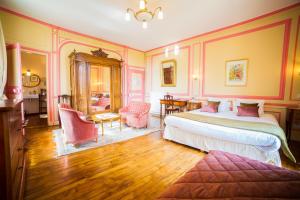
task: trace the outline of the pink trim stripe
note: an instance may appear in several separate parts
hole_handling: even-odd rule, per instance
[[[58,73],[57,71],[58,81],[58,94],[61,94],[61,75],[60,71],[61,67],[61,50],[65,45],[70,44],[75,44],[83,46],[85,46],[93,48],[100,48],[100,46],[97,46],[81,42],[70,40],[66,41],[64,41],[64,42],[58,45],[58,50],[56,51],[58,59],[57,57],[57,59]],[[119,52],[112,50],[104,48],[102,48],[103,50],[112,52],[118,55],[119,55],[121,60],[123,59],[121,54]]]
[[[21,50],[23,50],[39,54],[46,56],[47,64],[47,102],[48,110],[47,110],[49,118],[48,119],[49,124],[54,124],[54,98],[53,94],[54,92],[53,87],[53,83],[52,66],[52,61],[51,63],[52,58],[51,53],[47,51],[37,49],[23,46],[21,46]]]
[[[16,11],[0,6],[0,11],[3,11],[17,16],[25,19],[30,20],[43,25],[46,26],[71,33],[77,35],[78,35],[89,38],[99,41],[105,42],[110,44],[130,49],[141,52],[145,52],[144,51],[121,44],[114,42],[110,41],[100,38],[82,33],[65,28],[55,25],[51,24],[35,18],[28,16]]]
[[[174,42],[158,47],[145,51],[134,48],[117,43],[109,41],[93,36],[70,30],[69,29],[50,24],[45,22],[26,15],[20,13],[4,7],[0,5],[0,10],[20,17],[33,21],[40,24],[54,28],[68,32],[86,37],[100,41],[109,43],[115,45],[130,49],[141,52],[147,53],[151,51],[155,50],[179,43],[199,37],[207,35],[221,31],[238,26],[258,20],[264,18],[274,15],[278,13],[286,11],[297,7],[300,6],[300,3],[295,3],[295,4],[276,10],[256,17],[237,23],[227,26],[214,30],[204,33],[200,34],[187,38]]]
[[[202,80],[202,96],[205,97],[223,97],[236,98],[255,99],[276,100],[283,100],[284,98],[285,88],[285,84],[287,63],[288,51],[289,43],[290,31],[291,23],[291,19],[287,19],[282,21],[259,27],[241,32],[221,37],[209,40],[204,42],[203,45],[203,59]],[[213,42],[234,37],[237,37],[246,34],[266,29],[278,26],[280,26],[281,25],[285,25],[284,38],[283,44],[282,61],[281,72],[279,90],[279,95],[277,96],[262,96],[240,95],[233,95],[211,94],[206,94],[205,91],[205,72],[206,62],[205,64],[206,58],[206,45]]]
[[[188,79],[187,88],[187,92],[185,93],[170,93],[171,95],[178,96],[189,96],[191,92],[190,85],[191,87],[191,80],[190,76],[191,68],[191,45],[186,46],[182,47],[181,46],[180,50],[187,49],[188,51],[188,66],[187,81]],[[153,69],[153,58],[157,56],[164,55],[164,52],[159,52],[161,53],[153,54],[151,57],[150,74],[151,79],[150,80],[150,90],[152,90],[152,85]]]
[[[146,51],[147,54],[148,53],[152,51],[157,50],[161,48],[165,48],[165,47],[173,45],[177,43],[181,43],[190,40],[200,37],[204,36],[218,32],[228,29],[238,26],[246,24],[257,20],[271,16],[281,12],[283,12],[297,7],[300,6],[300,3],[298,3],[291,5],[274,11],[258,16],[241,22],[227,26],[217,29],[207,32],[203,33],[187,38],[174,42],[158,47]]]
[[[145,95],[145,69],[141,67],[133,66],[128,66],[127,71],[127,102],[129,102],[133,100],[134,99],[141,101],[144,101]],[[141,74],[142,78],[142,90],[131,90],[131,86],[132,84],[131,79],[132,81],[132,74],[135,73]],[[137,69],[138,68],[140,69]]]
[[[293,98],[293,94],[294,80],[295,73],[296,69],[295,71],[296,61],[297,57],[296,57],[298,52],[297,51],[299,35],[300,23],[300,16],[298,16],[297,30],[296,33],[295,45],[294,50],[293,64],[292,75],[291,81],[290,94],[290,100],[299,101],[300,99]]]

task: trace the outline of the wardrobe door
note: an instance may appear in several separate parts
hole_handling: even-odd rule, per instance
[[[75,90],[73,95],[75,99],[74,106],[75,104],[75,109],[85,114],[89,114],[88,109],[88,107],[90,98],[90,68],[88,63],[84,62],[76,62],[75,71],[74,77],[75,76],[74,84],[76,84]]]
[[[111,82],[112,88],[111,86],[112,94],[112,105],[111,109],[112,111],[117,113],[122,106],[122,100],[121,102],[122,97],[121,90],[121,67],[117,66],[116,67],[112,67],[112,75]]]

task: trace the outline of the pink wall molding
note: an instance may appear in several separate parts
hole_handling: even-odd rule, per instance
[[[137,49],[121,44],[109,41],[96,37],[81,33],[62,27],[57,26],[34,18],[23,14],[19,12],[0,6],[0,11],[6,12],[17,16],[46,26],[57,29],[65,31],[73,34],[78,35],[89,38],[108,43],[114,45],[118,46],[122,46],[122,47],[134,50],[147,53],[158,49],[173,45],[177,43],[180,43],[200,37],[204,36],[218,32],[238,26],[245,24],[271,16],[297,7],[300,6],[300,2],[292,5],[270,12],[253,18],[237,23],[214,30],[204,33],[203,33],[187,38],[174,42],[161,46],[145,51],[144,51]]]
[[[33,48],[20,45],[20,51],[22,51],[34,53],[38,54],[43,55],[46,57],[47,62],[46,66],[47,76],[47,104],[48,122],[49,124],[53,124],[54,103],[53,100],[53,78],[52,71],[51,54],[50,52]],[[7,47],[10,48],[15,48],[17,47],[13,44],[8,44]],[[20,76],[22,76],[22,71],[20,71]]]
[[[124,48],[128,48],[136,51],[143,52],[145,52],[131,47],[129,47],[129,46],[106,40],[96,37],[85,34],[75,31],[62,27],[51,24],[34,18],[12,10],[4,7],[2,6],[0,6],[0,11],[6,12],[28,20],[32,21],[37,23],[48,27],[53,28],[67,32],[84,37],[89,38],[103,42],[114,45],[119,46]]]
[[[224,36],[223,37],[215,38],[210,40],[204,41],[203,46],[203,52],[202,77],[202,96],[205,97],[221,97],[234,98],[255,99],[276,100],[283,100],[284,98],[285,90],[286,74],[287,60],[289,43],[290,31],[291,23],[291,19],[286,19],[288,20],[285,20],[274,23],[251,29],[241,32]],[[283,25],[285,26],[284,37],[283,47],[282,54],[282,58],[281,73],[279,89],[278,96],[267,96],[235,95],[213,94],[207,94],[205,90],[205,83],[206,53],[206,46],[207,44],[226,39],[234,37],[238,37],[242,35],[247,34],[254,32],[259,31],[278,26],[282,26]]]
[[[187,81],[188,79],[187,88],[187,92],[185,93],[168,93],[175,96],[189,96],[191,93],[191,74],[191,45],[188,46],[180,47],[180,49],[181,51],[185,49],[188,51],[188,66]],[[162,52],[158,53],[151,55],[150,72],[150,91],[152,91],[152,86],[153,68],[153,63],[154,57],[160,56],[165,54],[163,53],[165,52]],[[178,81],[181,79],[177,79],[177,83],[178,85]],[[178,76],[178,71],[177,74]]]
[[[151,49],[146,51],[146,53],[163,48],[187,41],[190,40],[200,37],[206,36],[208,35],[222,31],[235,27],[250,23],[264,18],[269,17],[276,14],[289,10],[297,7],[300,6],[300,2],[277,10],[261,15],[244,21],[234,24],[217,29],[207,32],[203,33],[187,38],[161,46]]]
[[[202,87],[201,86],[201,80],[200,82],[201,73],[201,42],[197,42],[197,43],[192,44],[192,51],[191,56],[192,54],[191,62],[192,62],[191,66],[192,64],[192,69],[191,76],[196,75],[194,72],[195,66],[196,68],[194,61],[195,50],[197,45],[199,45],[199,62],[198,71],[198,76],[196,81],[198,82],[198,88]],[[191,90],[192,92],[190,93],[194,93],[194,80],[190,77],[192,81]],[[202,95],[199,92],[198,91],[198,96]]]
[[[134,101],[132,100],[144,101],[145,95],[145,68],[134,66],[128,66],[127,71],[127,95],[126,93],[127,98],[127,102]],[[131,90],[132,82],[131,83],[133,73],[138,74],[140,74],[142,78],[142,89],[140,90]]]
[[[61,75],[60,71],[61,67],[61,50],[65,45],[70,44],[75,44],[88,47],[95,48],[100,48],[102,47],[98,46],[89,44],[81,42],[70,40],[63,40],[63,42],[57,45],[57,51],[56,49],[58,60],[57,58],[58,74],[58,90],[58,94],[61,94]],[[104,50],[107,51],[114,53],[120,56],[121,61],[123,57],[119,52],[112,50],[104,48],[101,48]],[[59,41],[59,38],[58,39]]]
[[[293,93],[294,81],[294,77],[296,72],[295,68],[296,64],[296,61],[297,57],[296,57],[298,52],[297,51],[299,36],[300,22],[300,16],[298,16],[297,30],[296,33],[295,45],[294,50],[293,65],[292,76],[291,80],[290,95],[289,99],[295,101],[299,101],[300,99],[297,99],[293,98]]]

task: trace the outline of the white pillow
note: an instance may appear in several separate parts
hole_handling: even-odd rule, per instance
[[[218,112],[225,112],[230,111],[230,108],[231,104],[229,100],[228,99],[214,98],[208,98],[208,101],[220,102],[219,109],[218,107]]]
[[[250,104],[254,103],[258,103],[258,108],[259,106],[258,113],[260,115],[264,114],[264,100],[256,100],[240,99],[236,99],[233,104],[233,111],[237,113],[238,111],[237,106],[240,106],[240,103],[246,103]]]

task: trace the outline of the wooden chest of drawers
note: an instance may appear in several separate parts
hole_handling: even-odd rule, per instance
[[[24,139],[25,132],[22,126],[22,113],[21,109],[22,103],[21,101],[6,100],[4,101],[0,101],[0,189],[1,199],[14,200],[23,198],[23,191],[25,174],[26,162],[26,152],[24,144],[25,140]]]

